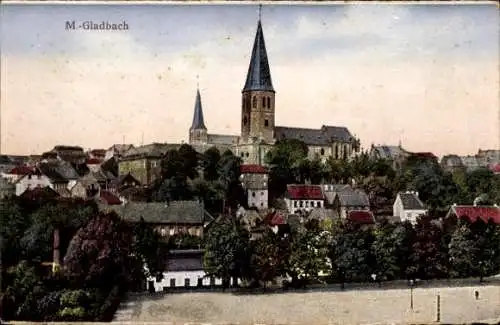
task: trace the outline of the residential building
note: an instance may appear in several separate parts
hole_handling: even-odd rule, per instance
[[[178,288],[194,288],[214,285],[218,286],[222,285],[222,280],[218,278],[208,278],[203,266],[203,255],[204,253],[202,249],[189,249],[187,250],[170,250],[166,258],[165,270],[160,278],[153,276],[147,279],[149,291],[161,292]]]
[[[123,154],[118,163],[119,165],[119,176],[123,175],[130,174],[139,181],[142,185],[150,185],[161,176],[161,160],[169,150],[175,150],[180,148],[181,144],[166,144],[155,143],[151,144],[132,148]]]
[[[14,195],[15,195],[16,189],[15,184],[14,184],[10,182],[6,179],[2,178],[0,178],[0,200],[2,200]]]
[[[320,208],[324,207],[325,203],[325,196],[323,192],[322,187],[318,185],[290,184],[291,185],[287,185],[287,190],[285,194],[285,200],[287,208],[290,214],[295,214],[301,212],[306,213],[310,212],[313,208]]]
[[[12,183],[14,183],[18,181],[23,176],[28,174],[34,170],[34,168],[29,166],[21,165],[8,170],[1,173],[1,178],[3,178],[7,180]]]
[[[70,163],[74,165],[81,165],[85,164],[87,157],[86,153],[85,153],[83,148],[78,146],[73,146],[57,145],[50,151],[42,154],[42,159],[47,159],[51,160],[56,159],[64,161]]]
[[[445,155],[441,160],[441,165],[445,171],[454,172],[454,171],[465,170],[465,167],[463,163],[461,158],[457,155]]]
[[[360,190],[355,190],[349,187],[343,189],[336,192],[333,201],[332,208],[342,220],[348,219],[349,211],[370,211],[370,202],[367,194]]]
[[[372,212],[368,210],[350,210],[347,214],[347,221],[359,225],[367,226],[369,225],[373,225],[375,222],[375,218]]]
[[[416,224],[417,220],[419,216],[427,214],[428,211],[425,206],[423,202],[419,199],[418,192],[410,191],[398,193],[393,206],[393,212],[394,216],[399,217],[402,222],[406,221],[410,221],[412,224]]]
[[[27,190],[38,188],[42,188],[49,187],[54,189],[54,185],[52,179],[46,175],[39,169],[35,168],[28,173],[24,175],[15,182],[15,196],[19,196]]]
[[[369,152],[369,156],[373,159],[383,159],[389,161],[394,169],[400,169],[403,165],[404,162],[409,155],[410,154],[407,150],[403,149],[401,145],[396,146],[392,145],[373,145],[373,143]]]
[[[240,169],[241,173],[240,179],[247,196],[247,201],[248,207],[254,207],[258,209],[268,209],[268,172],[266,168],[260,165],[241,165]]]
[[[133,188],[139,187],[142,185],[141,184],[131,173],[127,173],[120,176],[112,180],[109,186],[110,190],[116,193],[119,193],[124,190],[132,187]]]
[[[104,160],[108,160],[114,157],[119,158],[121,158],[125,152],[135,147],[131,144],[114,144],[114,145],[107,149],[104,158]]]
[[[450,207],[450,209],[445,218],[447,219],[449,218],[464,219],[472,223],[480,219],[485,223],[492,222],[500,226],[500,209],[497,205],[489,206],[460,205],[455,204]]]
[[[164,203],[156,202],[129,202],[119,205],[105,206],[101,205],[101,209],[105,210],[114,211],[126,221],[132,223],[137,223],[143,220],[147,223],[152,225],[159,234],[163,237],[172,236],[176,234],[186,233],[200,237],[203,236],[204,226],[214,219],[205,209],[202,203],[195,201],[173,201]]]

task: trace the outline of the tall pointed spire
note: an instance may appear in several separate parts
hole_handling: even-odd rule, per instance
[[[260,17],[261,17],[260,6],[259,9],[259,17],[256,35],[253,46],[252,54],[248,71],[245,85],[242,92],[249,91],[270,91],[274,92],[269,65],[262,27]]]
[[[197,91],[196,96],[194,114],[192,124],[190,130],[201,129],[207,130],[205,129],[207,129],[204,123],[204,119],[201,101],[201,97],[199,89],[199,87],[197,87]]]

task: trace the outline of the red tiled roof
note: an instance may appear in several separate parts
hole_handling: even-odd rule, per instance
[[[453,206],[452,209],[453,214],[459,218],[463,218],[467,219],[471,222],[474,222],[481,218],[484,222],[488,222],[490,218],[495,224],[500,224],[500,208],[491,206]]]
[[[30,189],[26,189],[21,195],[22,198],[27,199],[32,199],[30,200],[41,198],[55,198],[61,196],[56,191],[51,188],[47,186],[45,187],[37,187]]]
[[[489,169],[494,173],[496,173],[494,174],[500,173],[500,163],[496,163],[498,164],[493,164],[489,165]]]
[[[324,200],[324,194],[320,185],[305,185],[299,184],[301,185],[287,185],[287,195],[289,199],[296,200]]]
[[[240,168],[240,172],[243,174],[264,174],[268,172],[266,168],[260,165],[254,164],[248,164],[244,165],[241,165]]]
[[[21,166],[17,166],[10,170],[9,174],[20,175],[26,175],[33,171],[33,168],[28,166],[24,166],[25,165]]]
[[[264,218],[263,222],[268,225],[273,226],[278,225],[282,225],[286,224],[285,216],[277,212],[271,212]]]
[[[361,210],[353,210],[348,213],[348,220],[349,220],[355,223],[362,224],[373,224],[374,222],[374,218],[373,214],[369,211]]]
[[[88,165],[99,164],[103,161],[100,159],[95,158],[91,158],[86,160],[88,161],[86,162]]]
[[[104,201],[109,205],[118,205],[122,203],[121,201],[116,195],[109,191],[103,190],[100,193],[100,199]]]

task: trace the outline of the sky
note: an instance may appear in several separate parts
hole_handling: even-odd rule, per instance
[[[152,4],[146,5],[2,4],[0,8],[1,90],[1,152],[11,154],[37,154],[52,149],[56,144],[77,145],[87,148],[107,148],[116,143],[132,143],[136,145],[158,142],[178,143],[187,140],[193,114],[197,83],[199,84],[208,133],[240,134],[241,92],[245,80],[259,15],[258,5],[245,4]],[[325,125],[346,126],[367,149],[373,144],[401,145],[410,151],[430,151],[436,154],[474,154],[480,149],[500,149],[499,11],[496,4],[439,5],[421,4],[379,4],[327,4],[263,5],[261,16],[276,97],[276,125],[315,128]],[[66,21],[125,22],[130,28],[125,31],[65,30]]]

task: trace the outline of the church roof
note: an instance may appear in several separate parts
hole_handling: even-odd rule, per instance
[[[246,82],[242,92],[259,90],[262,91],[270,91],[274,92],[269,65],[262,27],[260,19],[258,22],[257,30],[253,46],[252,54],[248,70]]]
[[[207,129],[204,123],[204,119],[201,101],[201,98],[200,93],[198,88],[197,90],[195,104],[194,114],[192,123],[191,130],[196,129]]]
[[[308,145],[314,145],[323,146],[331,144],[333,141],[350,142],[354,140],[354,138],[346,127],[328,126],[323,126],[319,129],[298,128],[292,127],[275,126],[275,136],[276,140],[293,139],[299,140]]]

